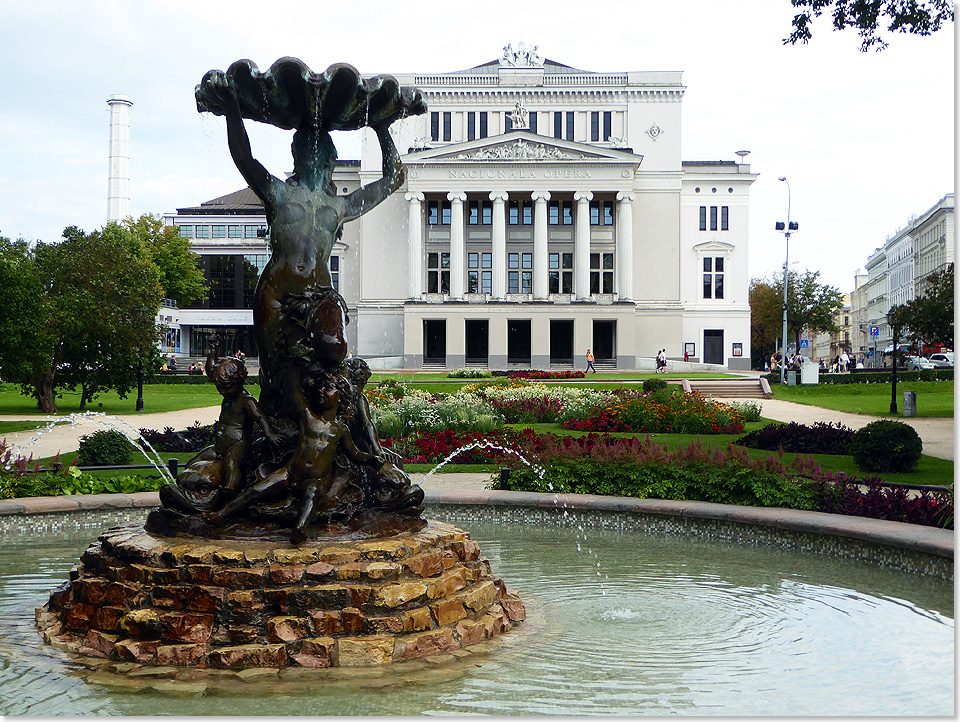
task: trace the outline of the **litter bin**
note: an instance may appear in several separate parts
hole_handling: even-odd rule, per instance
[[[916,391],[903,391],[903,417],[915,417],[917,413],[916,398]]]
[[[795,386],[797,383],[796,375],[797,375],[795,370],[788,370],[786,373],[786,380],[788,386]]]

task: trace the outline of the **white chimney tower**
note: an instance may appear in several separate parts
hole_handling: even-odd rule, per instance
[[[107,102],[110,108],[110,138],[107,221],[120,221],[130,215],[130,109],[133,104],[126,95],[113,95]]]

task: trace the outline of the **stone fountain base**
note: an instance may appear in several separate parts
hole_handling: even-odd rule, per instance
[[[507,632],[526,617],[520,597],[491,573],[489,563],[466,532],[446,523],[430,522],[421,530],[383,538],[346,541],[317,541],[295,548],[284,542],[189,539],[154,535],[135,524],[109,530],[87,549],[69,581],[53,592],[47,606],[37,610],[37,626],[48,643],[78,655],[134,662],[144,665],[223,668],[287,667],[348,667],[385,664],[456,650]]]

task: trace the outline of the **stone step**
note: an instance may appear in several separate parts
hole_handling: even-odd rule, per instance
[[[705,397],[712,398],[726,398],[765,399],[759,380],[751,380],[741,381],[703,382],[690,382],[691,389],[698,392]]]

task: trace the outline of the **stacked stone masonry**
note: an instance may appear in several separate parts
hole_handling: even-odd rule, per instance
[[[207,544],[150,535],[138,524],[112,528],[86,550],[68,582],[53,592],[47,606],[37,610],[37,625],[48,643],[78,655],[155,665],[223,668],[367,666],[407,660],[463,648],[506,632],[526,617],[520,597],[491,573],[489,564],[468,534],[449,524],[431,522],[421,531],[383,539],[322,543],[293,547],[257,541],[219,541]]]

